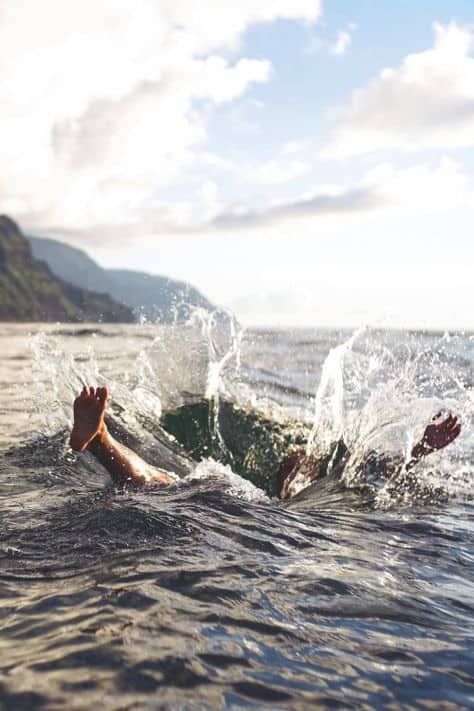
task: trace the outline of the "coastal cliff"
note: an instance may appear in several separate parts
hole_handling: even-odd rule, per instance
[[[47,264],[34,258],[30,245],[16,223],[3,214],[0,218],[0,321],[23,321],[104,322],[134,322],[134,317],[132,311],[106,294],[89,291],[76,284],[67,283],[52,272]]]
[[[222,316],[222,312],[197,289],[188,283],[168,277],[123,269],[105,269],[101,267],[82,250],[49,238],[41,238],[27,235],[34,257],[47,263],[54,274],[65,281],[94,290],[101,289],[133,310],[137,318],[142,315],[148,319],[162,323],[179,323],[187,320],[195,308],[201,308]]]

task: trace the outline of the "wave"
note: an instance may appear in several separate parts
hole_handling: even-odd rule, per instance
[[[299,357],[300,334],[274,342],[275,334],[244,335],[235,324],[223,326],[200,314],[184,326],[157,327],[150,343],[133,340],[134,329],[109,332],[111,344],[104,349],[105,359],[97,351],[98,340],[86,328],[83,339],[88,346],[73,353],[58,334],[40,333],[32,338],[34,384],[29,394],[40,433],[50,437],[70,426],[72,399],[85,383],[107,384],[112,394],[110,427],[116,436],[151,462],[187,477],[199,462],[209,462],[209,476],[215,461],[272,497],[277,496],[279,464],[291,452],[301,448],[322,463],[320,476],[303,498],[316,500],[336,484],[340,491],[357,492],[365,506],[370,499],[374,506],[431,503],[453,497],[470,500],[474,459],[472,369],[473,339],[460,334],[440,336],[359,330],[338,344],[342,332],[322,333],[325,350],[315,334],[313,353],[307,339],[303,361]],[[376,453],[404,462],[433,412],[445,407],[460,415],[464,428],[458,443],[418,464],[416,476],[393,478],[364,465]],[[342,440],[349,453],[342,468],[334,449]],[[120,348],[129,340],[140,347],[126,358]],[[306,375],[313,357],[313,377]],[[304,375],[314,386],[305,385]]]
[[[474,508],[467,502],[473,491],[472,368],[473,341],[460,335],[448,338],[360,332],[349,338],[324,333],[325,345],[306,346],[303,359],[292,337],[233,335],[194,323],[180,329],[156,327],[150,340],[136,338],[136,327],[126,327],[112,338],[39,334],[32,339],[33,358],[23,374],[16,370],[3,400],[2,423],[9,437],[18,430],[17,405],[24,407],[27,433],[0,456],[0,552],[2,596],[2,698],[13,708],[114,705],[116,699],[127,706],[154,704],[207,707],[244,706],[388,706],[397,697],[415,704],[468,705],[472,695],[472,532]],[[116,436],[151,461],[179,469],[181,480],[172,486],[138,491],[114,490],[105,472],[88,452],[77,456],[67,447],[73,397],[84,382],[109,385],[112,395],[108,424]],[[359,469],[371,451],[403,459],[432,412],[441,405],[461,414],[464,430],[453,445],[423,462],[412,481],[397,480],[391,489],[379,469]],[[289,451],[303,448],[309,455],[326,457],[323,475],[288,502],[277,501],[272,494],[279,462]],[[267,381],[271,371],[298,388],[298,393],[285,397]],[[338,464],[341,438],[352,456]]]

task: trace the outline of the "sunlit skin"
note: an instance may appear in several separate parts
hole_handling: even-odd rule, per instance
[[[109,432],[104,419],[108,398],[108,390],[104,387],[100,388],[84,387],[81,393],[76,399],[73,407],[74,423],[70,438],[70,446],[76,451],[80,452],[87,449],[107,470],[110,474],[114,483],[118,486],[131,486],[140,487],[151,484],[165,486],[174,483],[176,479],[172,474],[149,464],[134,452],[115,440]]]
[[[433,423],[427,426],[423,436],[419,443],[412,449],[411,456],[411,463],[415,463],[424,456],[430,453],[445,447],[455,440],[461,431],[461,424],[456,416],[449,414],[444,421],[437,422],[442,413],[438,413],[433,419]]]
[[[104,418],[108,400],[108,390],[104,387],[85,387],[73,403],[74,423],[70,438],[70,446],[77,452],[87,450],[106,468],[117,486],[131,485],[139,488],[147,484],[163,486],[168,486],[176,481],[175,477],[170,473],[150,465],[137,454],[115,440],[108,431]],[[412,449],[410,460],[405,465],[406,470],[411,469],[418,461],[432,452],[442,449],[454,441],[461,431],[461,425],[457,417],[450,414],[443,421],[438,421],[442,413],[438,413],[426,428],[422,438]],[[298,450],[286,457],[281,464],[278,477],[279,483],[279,498],[290,499],[301,491],[301,486],[297,486],[296,478],[309,483],[318,476],[318,461],[307,456],[305,450]]]

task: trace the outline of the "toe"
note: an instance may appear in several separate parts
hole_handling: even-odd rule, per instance
[[[458,421],[456,417],[450,417],[449,422],[446,423],[445,428],[448,433],[450,433],[454,430],[458,423]]]
[[[100,402],[103,403],[107,400],[108,395],[107,388],[103,387],[99,387],[101,388],[97,388],[97,396]]]

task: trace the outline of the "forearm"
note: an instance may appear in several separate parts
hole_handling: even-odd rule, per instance
[[[413,448],[411,452],[411,456],[410,460],[406,463],[405,468],[407,471],[414,467],[421,459],[429,454],[434,451],[434,448],[428,446],[423,439],[416,444]]]
[[[406,463],[404,468],[407,471],[411,470],[422,458],[427,453],[423,451],[421,444],[417,444],[412,450],[410,459]]]

